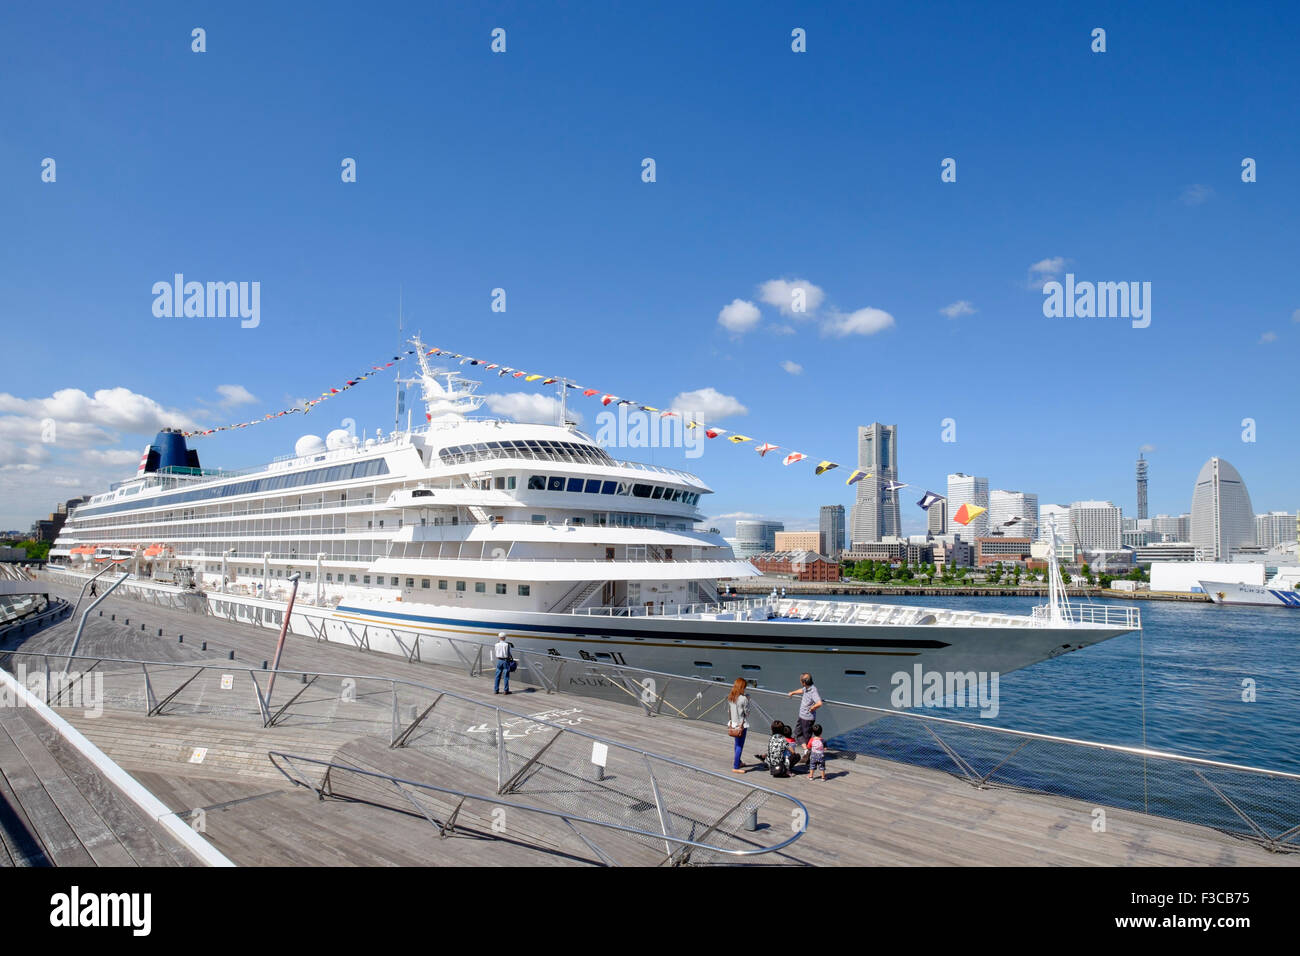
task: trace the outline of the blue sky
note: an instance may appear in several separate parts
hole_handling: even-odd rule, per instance
[[[1184,4],[1110,4],[1064,11],[1037,5],[816,5],[411,4],[409,9],[287,4],[8,7],[1,15],[0,310],[9,360],[0,396],[0,527],[24,527],[52,502],[132,472],[140,449],[171,411],[209,425],[257,417],[319,391],[392,353],[399,286],[409,321],[432,344],[581,382],[661,407],[683,392],[711,388],[746,408],[720,425],[851,467],[857,424],[898,423],[902,480],[943,493],[946,474],[959,470],[1054,501],[1107,497],[1133,513],[1133,459],[1150,445],[1152,513],[1187,511],[1198,466],[1218,454],[1242,471],[1257,511],[1296,507],[1297,217],[1300,153],[1294,44],[1300,13],[1292,4],[1189,11]],[[668,449],[625,455],[696,470],[716,489],[709,513],[763,515],[809,525],[821,504],[852,501],[841,471],[824,476],[715,441],[696,461]],[[199,442],[204,464],[242,467],[288,452],[297,437],[355,419],[359,428],[391,427],[392,384],[373,379],[310,413]],[[1082,280],[1151,282],[1152,323],[1043,317],[1041,282],[1054,269]],[[198,281],[260,281],[261,325],[251,330],[230,319],[155,318],[151,286],[179,272]],[[800,279],[825,293],[811,315],[787,317],[760,297],[761,284]],[[719,311],[738,299],[758,308],[758,324],[740,334],[719,323]],[[833,330],[880,314],[893,320],[871,335]],[[257,400],[221,407],[221,386],[241,386]],[[61,439],[42,444],[37,425],[54,408]],[[357,159],[357,183],[340,182],[342,158]],[[957,183],[939,181],[944,157],[957,159]],[[1241,182],[1242,158],[1257,160],[1258,182]],[[191,52],[192,28],[206,29],[207,53]],[[807,53],[791,52],[793,28],[807,30]],[[1092,28],[1106,29],[1106,53],[1090,51]],[[506,29],[506,53],[489,51],[494,27]],[[41,182],[42,158],[56,159],[57,182]],[[506,289],[507,312],[490,311],[492,289]],[[942,419],[956,419],[957,442],[941,442]],[[655,158],[657,182],[641,181],[642,158]],[[951,319],[940,310],[963,301],[975,310]],[[1256,442],[1242,442],[1242,419],[1255,419]]]

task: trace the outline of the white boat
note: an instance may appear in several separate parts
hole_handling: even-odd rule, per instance
[[[1300,567],[1278,568],[1274,577],[1262,585],[1258,585],[1230,582],[1201,581],[1200,585],[1215,604],[1264,606],[1300,609]]]
[[[1131,607],[1068,604],[1053,560],[1051,600],[1028,615],[771,597],[746,600],[720,600],[717,582],[758,575],[751,563],[736,558],[718,532],[702,528],[701,498],[712,491],[701,479],[682,470],[617,460],[572,424],[541,425],[475,418],[477,383],[429,366],[426,348],[416,339],[428,425],[361,440],[333,433],[329,442],[299,440],[295,455],[240,473],[208,472],[178,433],[165,430],[146,450],[138,474],[75,508],[50,552],[51,561],[78,574],[93,573],[96,550],[130,554],[126,565],[140,586],[166,589],[180,580],[176,571],[189,568],[210,612],[278,627],[293,574],[302,579],[290,625],[296,632],[407,654],[412,634],[424,635],[420,658],[459,659],[448,637],[490,642],[502,630],[518,648],[729,681],[740,675],[761,686],[790,690],[810,670],[824,697],[888,707],[892,680],[898,673],[1006,673],[1140,628],[1140,617]]]

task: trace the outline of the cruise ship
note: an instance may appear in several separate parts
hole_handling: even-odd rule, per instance
[[[1131,608],[1069,605],[1054,572],[1051,602],[1027,616],[776,596],[727,601],[718,586],[760,574],[749,561],[738,559],[717,531],[705,528],[701,502],[712,490],[693,473],[618,459],[573,424],[538,425],[479,417],[478,383],[429,364],[433,352],[415,339],[427,425],[358,439],[342,431],[299,439],[293,455],[241,473],[206,469],[179,431],[165,430],[144,451],[137,474],[75,508],[49,554],[53,567],[83,579],[113,561],[135,587],[191,596],[202,611],[279,628],[295,575],[299,584],[289,626],[296,633],[409,655],[412,635],[421,635],[420,659],[463,663],[466,642],[491,643],[503,630],[518,649],[727,681],[742,675],[758,686],[791,690],[808,670],[825,698],[888,707],[892,676],[904,671],[1005,673],[1140,628],[1138,613]]]

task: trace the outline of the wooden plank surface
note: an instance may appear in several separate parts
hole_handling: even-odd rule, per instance
[[[803,800],[811,814],[808,832],[784,853],[755,860],[758,864],[833,865],[1130,865],[1163,866],[1298,865],[1300,854],[1273,854],[1245,840],[1204,827],[1108,807],[1105,832],[1093,831],[1094,805],[1082,801],[1005,789],[980,789],[941,771],[860,756],[828,761],[829,782],[809,781],[802,775],[780,781],[760,772],[752,781]],[[214,843],[239,863],[325,865],[329,863],[513,865],[569,865],[583,858],[581,851],[565,856],[559,838],[538,828],[535,847],[494,836],[480,811],[473,833],[442,840],[426,821],[361,803],[320,802],[306,790],[274,792],[269,778],[204,781],[198,771],[141,763],[138,776],[175,810],[191,806],[198,799],[248,799],[207,814]],[[573,709],[581,730],[727,774],[730,766],[731,741],[720,728],[667,717],[647,718],[638,707],[526,688],[508,698],[492,696],[490,677],[470,678],[464,670],[419,663],[290,634],[282,666],[317,671],[395,677],[423,683],[530,714],[561,708]],[[212,653],[234,650],[237,661],[256,666],[273,654],[275,631],[113,597],[101,605],[148,627],[143,634],[105,623],[89,630],[82,647],[91,654],[101,645],[122,656],[148,658],[183,631],[187,644],[207,639]],[[761,825],[785,831],[794,824],[784,809],[770,803],[760,814]],[[292,752],[279,742],[292,740],[284,728],[270,728],[256,744]],[[65,646],[68,635],[44,633],[28,641],[28,648]],[[457,774],[474,783],[463,767],[429,766],[451,785]],[[299,746],[311,741],[310,729],[296,728]],[[345,746],[364,749],[362,734]],[[762,746],[752,733],[747,753]],[[421,769],[394,761],[410,775]]]

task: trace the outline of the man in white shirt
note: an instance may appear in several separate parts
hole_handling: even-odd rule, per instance
[[[514,663],[511,650],[513,646],[506,638],[506,632],[499,632],[497,641],[494,646],[494,652],[496,663],[494,686],[494,694],[500,693],[500,685],[504,674],[505,688],[504,693],[508,695],[511,693],[509,686],[511,664]]]

